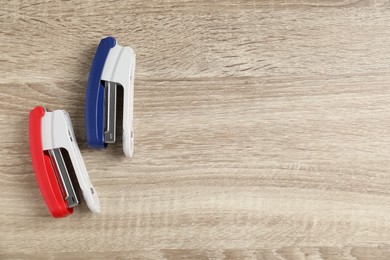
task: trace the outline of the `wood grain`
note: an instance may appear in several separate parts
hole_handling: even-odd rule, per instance
[[[0,148],[0,259],[107,258],[153,259],[390,259],[390,253],[390,85],[390,1],[279,0],[261,1],[58,1],[43,1],[16,1],[0,3],[0,112],[2,144]],[[55,109],[66,109],[71,115],[79,145],[92,181],[101,198],[102,214],[94,215],[82,204],[71,217],[58,220],[51,217],[40,194],[31,165],[28,141],[28,113],[36,104]],[[120,145],[110,146],[105,152],[87,149],[84,127],[84,97],[90,65],[99,39],[107,35],[115,35],[121,44],[132,46],[137,54],[135,101],[135,156],[130,161],[124,157]]]

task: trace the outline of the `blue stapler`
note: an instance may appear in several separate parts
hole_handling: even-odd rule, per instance
[[[133,49],[129,47],[123,47],[117,44],[116,39],[112,37],[108,37],[101,40],[96,52],[89,75],[86,99],[86,124],[87,140],[89,147],[93,148],[102,149],[106,148],[108,144],[116,141],[117,93],[120,86],[123,90],[123,141],[123,151],[127,157],[132,157],[134,148],[133,115],[134,82],[135,62],[135,54]]]

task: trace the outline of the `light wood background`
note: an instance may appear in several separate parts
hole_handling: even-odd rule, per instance
[[[0,259],[58,258],[198,259],[390,259],[390,2],[380,0],[355,0],[183,1],[6,1],[0,2],[0,137]],[[28,112],[38,104],[53,109],[66,109],[72,117],[80,148],[93,183],[100,196],[103,212],[98,215],[90,213],[84,204],[76,209],[74,214],[64,219],[53,219],[48,211],[38,188],[31,163],[28,140]],[[137,54],[135,97],[135,154],[132,160],[124,158],[120,144],[101,151],[87,149],[84,127],[84,103],[87,80],[92,59],[100,39],[108,35],[116,36],[120,44],[132,46]]]

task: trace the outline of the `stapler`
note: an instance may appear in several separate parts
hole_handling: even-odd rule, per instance
[[[32,161],[39,187],[49,209],[52,214],[55,218],[61,218],[73,213],[73,208],[78,205],[80,201],[76,193],[75,186],[79,186],[87,205],[92,212],[97,213],[101,212],[100,202],[96,191],[91,183],[74,134],[72,124],[68,113],[63,110],[56,110],[51,112],[40,106],[38,106],[30,112],[29,130],[30,132],[30,146]],[[74,177],[72,182],[71,173]]]
[[[89,75],[86,99],[86,128],[88,145],[92,148],[102,149],[106,148],[108,144],[115,143],[116,140],[117,100],[118,87],[123,89],[123,121],[122,138],[124,154],[128,157],[132,157],[134,146],[133,117],[134,79],[135,65],[135,54],[132,48],[119,46],[114,37],[108,37],[101,40],[96,52]]]

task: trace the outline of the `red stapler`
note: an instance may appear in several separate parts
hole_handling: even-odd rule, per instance
[[[46,203],[52,215],[56,218],[61,218],[73,213],[73,208],[79,204],[79,200],[75,191],[75,185],[79,186],[87,205],[92,212],[97,213],[101,212],[100,202],[97,193],[91,183],[74,135],[72,124],[68,113],[63,110],[56,110],[51,112],[40,106],[38,106],[30,112],[29,130],[30,132],[30,146],[32,161],[39,187]],[[74,173],[73,184],[70,174]]]

